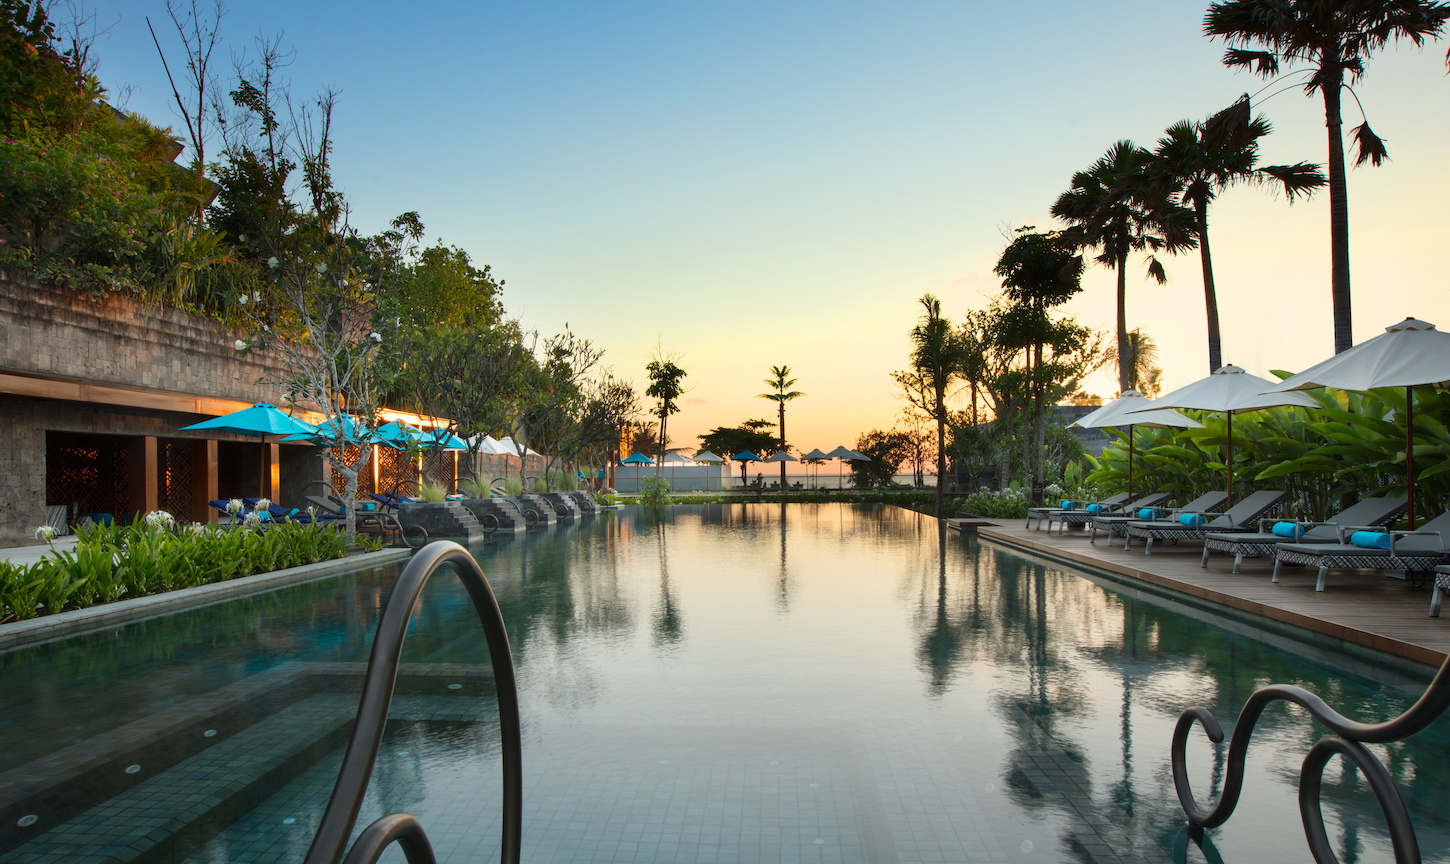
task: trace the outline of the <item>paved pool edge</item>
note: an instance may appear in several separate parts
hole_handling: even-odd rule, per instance
[[[17,622],[0,624],[0,652],[185,609],[196,608],[244,596],[329,576],[348,570],[377,566],[409,558],[412,549],[387,549],[382,551],[353,556],[164,593],[110,603]]]

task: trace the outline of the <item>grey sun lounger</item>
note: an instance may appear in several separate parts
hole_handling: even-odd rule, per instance
[[[1329,544],[1306,544],[1280,543],[1275,546],[1275,563],[1272,581],[1279,582],[1280,568],[1284,563],[1319,567],[1315,591],[1325,590],[1328,569],[1372,569],[1428,573],[1440,565],[1450,564],[1450,548],[1446,545],[1450,537],[1450,513],[1442,515],[1413,531],[1386,531],[1390,536],[1390,549],[1364,548],[1347,543]],[[1369,529],[1374,526],[1347,526],[1340,526],[1339,532],[1346,540],[1357,527]]]
[[[1407,508],[1407,498],[1369,498],[1360,501],[1323,522],[1299,521],[1294,523],[1306,529],[1299,538],[1293,539],[1274,534],[1267,529],[1274,522],[1295,520],[1260,520],[1259,533],[1211,533],[1205,536],[1201,567],[1207,567],[1210,552],[1221,552],[1235,555],[1232,573],[1239,574],[1243,558],[1272,556],[1277,546],[1282,543],[1305,544],[1338,543],[1340,526],[1378,527],[1386,524],[1401,514]]]
[[[1216,511],[1227,502],[1227,493],[1222,491],[1212,491],[1199,496],[1182,507],[1165,510],[1157,521],[1167,522],[1186,512],[1204,514]],[[1095,545],[1096,534],[1100,529],[1106,531],[1109,537],[1116,536],[1125,536],[1127,524],[1142,521],[1135,512],[1128,515],[1100,515],[1089,520],[1090,543]]]
[[[1099,501],[1092,502],[1084,501],[1075,501],[1073,510],[1069,511],[1062,508],[1044,507],[1029,508],[1027,514],[1025,528],[1032,528],[1033,520],[1037,521],[1038,530],[1041,530],[1042,522],[1059,513],[1066,512],[1074,512],[1095,504],[1107,508],[1107,512],[1119,512],[1129,498],[1129,493],[1121,493]]]
[[[1086,510],[1061,511],[1048,517],[1048,531],[1051,532],[1052,521],[1056,520],[1059,524],[1058,533],[1062,534],[1067,524],[1086,524],[1095,519],[1103,516],[1114,515],[1128,516],[1143,508],[1160,506],[1172,498],[1172,493],[1154,493],[1142,497],[1132,502],[1123,504],[1120,508],[1109,513],[1093,513]]]
[[[1150,555],[1155,540],[1170,540],[1201,539],[1210,533],[1246,533],[1254,530],[1258,519],[1289,496],[1288,491],[1276,490],[1266,490],[1253,493],[1214,518],[1205,520],[1203,524],[1191,526],[1180,523],[1150,521],[1130,522],[1126,527],[1125,551],[1129,548],[1134,537],[1147,540],[1145,553]]]
[[[1435,579],[1432,594],[1429,617],[1439,617],[1443,591],[1450,589],[1450,566],[1442,565],[1435,568]]]

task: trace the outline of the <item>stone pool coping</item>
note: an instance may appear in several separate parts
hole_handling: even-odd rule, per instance
[[[398,548],[357,555],[220,582],[104,604],[0,625],[0,652],[91,631],[103,629],[162,614],[209,605],[244,596],[329,576],[348,570],[377,566],[408,558],[414,550]]]

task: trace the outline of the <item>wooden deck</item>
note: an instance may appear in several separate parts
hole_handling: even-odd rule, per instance
[[[1240,575],[1231,574],[1233,556],[1211,553],[1207,570],[1200,567],[1201,543],[1155,543],[1152,556],[1144,555],[1141,540],[1125,553],[1121,538],[1110,544],[1099,533],[1097,545],[1090,545],[1085,531],[1068,531],[1061,535],[1025,528],[1019,520],[1007,523],[978,520],[948,520],[952,528],[977,530],[981,538],[1070,563],[1142,581],[1300,627],[1336,639],[1368,647],[1435,666],[1440,665],[1450,651],[1450,615],[1442,619],[1428,617],[1430,590],[1371,571],[1330,571],[1326,592],[1314,592],[1315,569],[1284,567],[1279,584],[1271,583],[1272,559],[1245,559]]]

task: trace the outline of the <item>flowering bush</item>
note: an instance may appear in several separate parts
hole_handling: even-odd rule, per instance
[[[992,491],[983,486],[977,493],[965,497],[960,501],[959,512],[977,516],[1006,519],[1025,519],[1029,505],[1029,499],[1019,490],[1014,488]]]

